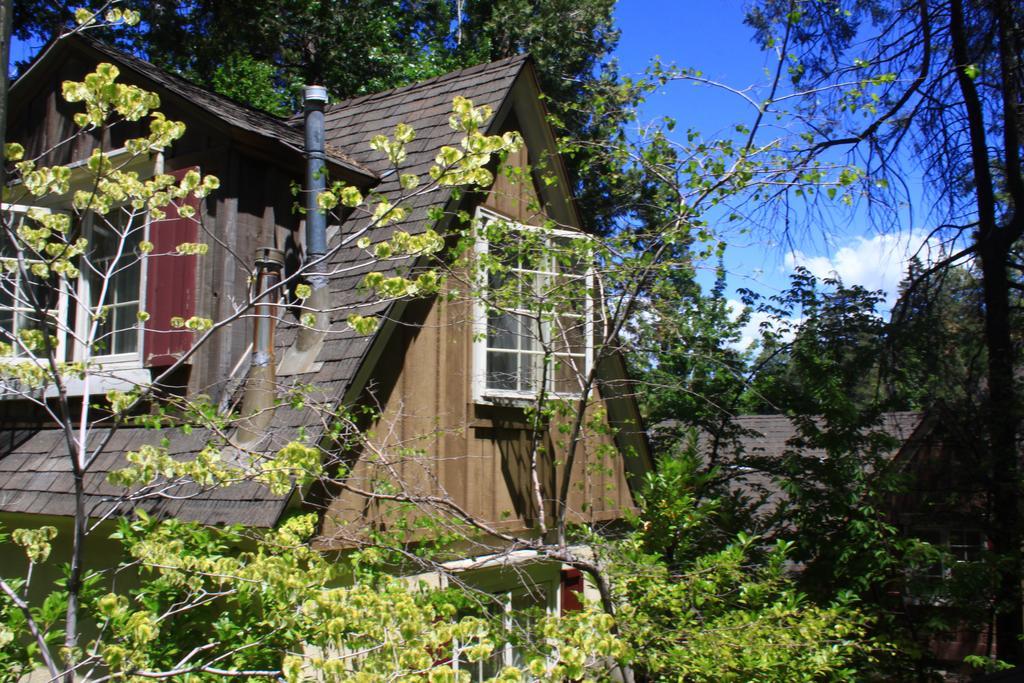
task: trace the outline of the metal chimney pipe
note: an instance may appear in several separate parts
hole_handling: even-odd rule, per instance
[[[326,212],[319,208],[317,198],[326,188],[327,181],[325,165],[324,110],[328,98],[325,86],[311,85],[304,88],[304,117],[306,156],[307,160],[305,204],[306,212],[306,264],[314,264],[306,275],[306,279],[312,290],[311,296],[305,301],[305,306],[315,314],[315,324],[312,329],[305,327],[301,328],[296,342],[299,351],[307,351],[320,343],[330,323],[325,310],[328,306],[326,264],[322,261],[327,251],[326,226]]]
[[[276,372],[274,360],[274,335],[276,324],[275,308],[279,298],[279,288],[285,253],[277,249],[264,247],[257,249],[255,259],[256,271],[255,290],[258,295],[255,312],[251,361],[245,384],[238,436],[239,443],[252,443],[261,439],[271,421],[276,393]]]
[[[326,188],[324,129],[324,110],[327,99],[326,87],[313,85],[304,89],[305,139],[307,162],[306,187],[306,250],[307,262],[312,262],[323,257],[326,252],[326,213],[318,207],[317,198]],[[322,266],[316,268],[319,273],[311,273],[308,279],[315,290],[317,284],[322,286],[326,284]]]

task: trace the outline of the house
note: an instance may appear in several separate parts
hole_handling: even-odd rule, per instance
[[[163,172],[181,176],[192,169],[219,177],[221,187],[194,205],[199,222],[178,214],[148,221],[146,237],[153,246],[132,276],[113,283],[127,291],[111,307],[115,322],[101,355],[92,401],[109,391],[156,383],[164,403],[201,396],[224,412],[246,410],[247,422],[226,432],[180,424],[161,431],[130,425],[111,427],[99,417],[89,431],[95,459],[82,478],[83,496],[77,497],[65,440],[46,410],[57,399],[8,391],[0,402],[0,521],[9,528],[48,522],[66,530],[80,501],[94,521],[112,520],[135,510],[207,524],[271,528],[292,510],[317,510],[322,521],[317,547],[341,551],[365,541],[367,531],[396,528],[386,500],[360,495],[386,479],[427,515],[424,500],[442,498],[498,534],[478,534],[454,553],[468,559],[508,549],[504,537],[536,538],[539,511],[532,495],[530,457],[539,442],[545,457],[540,475],[546,507],[567,476],[574,482],[568,500],[572,521],[611,524],[633,505],[632,487],[651,464],[621,361],[614,355],[600,360],[595,406],[605,410],[613,431],[581,442],[571,473],[558,463],[555,428],[534,437],[523,406],[536,391],[526,377],[537,351],[521,338],[513,348],[489,346],[493,323],[469,301],[443,295],[385,300],[361,285],[368,272],[401,273],[411,267],[410,259],[372,260],[352,236],[363,235],[367,219],[355,211],[325,225],[325,245],[310,244],[307,227],[317,212],[295,212],[292,185],[307,186],[307,147],[302,116],[284,120],[249,109],[85,36],[75,35],[50,45],[12,87],[7,139],[23,141],[29,157],[79,167],[96,144],[115,154],[144,124],[130,124],[69,140],[76,108],[60,98],[61,82],[80,79],[102,61],[118,66],[121,81],[158,93],[164,114],[187,125],[187,133],[165,153],[133,161],[141,177]],[[545,167],[556,182],[539,182],[538,171],[526,171],[524,183],[496,168],[494,187],[487,193],[457,193],[441,186],[409,197],[404,221],[365,232],[374,245],[401,230],[416,236],[428,228],[432,206],[530,226],[551,218],[570,235],[582,229],[543,109],[532,62],[524,56],[477,66],[406,87],[327,105],[312,98],[306,112],[323,119],[323,160],[329,180],[390,196],[401,192],[401,176],[369,142],[402,122],[416,129],[402,172],[425,176],[441,146],[456,144],[460,135],[449,126],[453,97],[462,96],[494,110],[487,132],[521,131],[526,145],[506,159],[504,168]],[[149,445],[186,460],[214,442],[226,458],[273,453],[297,439],[333,455],[331,483],[281,492],[251,481],[211,489],[187,480],[163,480],[130,495],[107,481],[107,474],[126,465],[125,455]],[[345,446],[317,406],[347,406],[352,429],[371,438]],[[253,302],[251,281],[290,281],[280,300]],[[210,330],[203,344],[191,350],[201,333],[172,324],[193,317],[233,321]],[[315,294],[304,303],[294,297],[295,275],[306,263]],[[354,312],[380,321],[373,331],[355,329],[345,321]],[[583,335],[580,349],[564,353],[589,365],[593,335]],[[560,566],[545,569],[555,603],[560,599]],[[57,350],[71,361],[81,352],[70,333]],[[102,523],[95,535],[96,558],[106,553]],[[301,325],[314,300],[316,326]],[[203,244],[207,250],[175,251],[181,243]],[[447,217],[435,227],[441,235],[454,229]],[[26,203],[13,185],[5,201]],[[563,581],[579,583],[578,573],[565,571]],[[143,324],[131,320],[140,310],[149,315]],[[509,585],[488,585],[490,591],[512,591]],[[609,446],[621,455],[603,462]],[[77,412],[89,407],[71,397]]]
[[[976,472],[973,436],[957,433],[961,416],[945,413],[938,407],[930,412],[894,412],[881,415],[877,426],[862,435],[863,457],[859,462],[869,477],[885,473],[898,477],[899,485],[884,497],[880,512],[903,536],[920,539],[943,551],[942,555],[911,571],[874,598],[885,606],[894,620],[914,632],[918,645],[929,653],[928,664],[951,680],[968,680],[975,671],[963,663],[968,655],[987,657],[993,654],[994,639],[990,599],[978,577],[979,563],[988,547],[985,531],[985,497]],[[831,457],[826,449],[806,438],[794,421],[784,414],[735,416],[725,437],[717,439],[705,434],[700,445],[705,461],[720,466],[732,492],[752,507],[767,537],[793,538],[797,532],[786,509],[790,496],[782,482],[805,489],[821,485],[821,473],[815,466]],[[957,613],[949,608],[956,603]]]

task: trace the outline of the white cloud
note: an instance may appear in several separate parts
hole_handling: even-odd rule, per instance
[[[899,282],[903,279],[908,261],[917,253],[924,263],[939,257],[940,247],[938,240],[928,240],[926,231],[917,230],[898,235],[877,235],[869,237],[856,237],[834,251],[831,256],[810,254],[797,250],[786,255],[779,272],[787,275],[798,266],[803,266],[819,279],[839,276],[845,285],[860,285],[871,291],[884,290],[885,298],[880,305],[880,312],[884,314],[895,304]],[[767,314],[755,311],[741,330],[741,338],[734,346],[742,351],[761,339],[760,324],[770,318]],[[728,306],[731,317],[735,320],[745,306],[738,299],[729,299]],[[773,283],[784,288],[787,284]]]
[[[860,237],[836,250],[832,256],[809,255],[797,250],[785,255],[785,269],[790,270],[802,265],[819,279],[838,276],[845,285],[860,285],[870,290],[883,290],[886,295],[884,306],[889,309],[895,303],[899,283],[903,278],[908,261],[917,252],[925,263],[938,252],[938,241],[930,240],[926,245],[927,233],[918,229],[906,234],[894,235],[878,235],[871,237]]]
[[[761,332],[760,327],[762,323],[770,320],[771,316],[764,312],[752,310],[749,321],[742,327],[740,339],[734,346],[740,350],[746,350],[755,342],[761,341]],[[746,307],[741,301],[734,299],[728,299],[727,306],[730,316],[734,321]],[[787,341],[792,338],[793,332],[788,332],[781,337]]]

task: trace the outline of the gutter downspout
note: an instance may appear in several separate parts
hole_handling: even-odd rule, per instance
[[[284,260],[284,253],[276,248],[257,248],[255,261],[257,273],[255,288],[259,296],[255,309],[252,352],[250,366],[245,382],[243,400],[241,411],[242,419],[239,423],[236,442],[243,446],[254,444],[263,439],[273,417],[277,383],[274,356],[276,318],[275,310],[279,297],[279,287]]]

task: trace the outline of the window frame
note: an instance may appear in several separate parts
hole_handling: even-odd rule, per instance
[[[927,570],[918,573],[918,577],[925,580],[940,582],[950,580],[955,565],[980,562],[980,555],[988,549],[988,542],[983,531],[974,525],[953,525],[914,525],[909,532],[911,536],[938,549],[943,553],[938,562],[938,572]],[[977,543],[967,543],[965,537],[969,535],[977,535]],[[972,554],[978,555],[977,560],[966,556]],[[929,534],[936,540],[927,540]],[[965,542],[955,543],[954,540]]]
[[[488,351],[498,351],[526,355],[545,356],[540,339],[535,341],[538,351],[530,351],[493,348],[488,345],[489,322],[487,305],[482,296],[475,296],[473,306],[473,339],[471,381],[474,403],[489,404],[527,403],[537,400],[538,391],[531,390],[488,388]],[[501,221],[517,231],[544,233],[546,242],[559,238],[576,240],[590,237],[581,231],[528,225],[487,208],[479,207],[475,215],[474,253],[478,260],[489,253],[490,245],[479,229],[489,221]],[[581,276],[586,280],[586,293],[581,317],[583,321],[583,374],[590,373],[594,362],[595,301],[594,292],[596,277],[594,266],[591,262]],[[555,398],[580,398],[581,392],[555,391],[555,377],[553,372],[548,375],[545,395]],[[479,292],[488,292],[487,274],[476,268],[474,278]],[[553,322],[543,323],[540,333],[542,339],[551,339]],[[534,315],[525,309],[510,309],[504,312],[513,315]],[[522,269],[526,272],[532,272],[549,277],[559,277],[558,271],[549,273]],[[553,354],[552,364],[559,362],[557,356],[578,356],[577,354]]]
[[[918,568],[906,567],[904,572],[907,585],[903,597],[904,603],[913,605],[942,607],[949,604],[949,599],[940,593],[953,579],[954,567],[963,564],[973,564],[981,561],[982,555],[990,549],[989,540],[981,528],[973,524],[941,524],[933,523],[912,524],[905,527],[905,536],[927,543],[940,551],[942,555],[935,564],[928,567]],[[978,543],[953,543],[955,536],[963,537],[968,534],[977,534]],[[977,559],[965,558],[964,554],[978,554]],[[927,540],[930,535],[934,540]]]
[[[136,337],[135,351],[122,353],[89,353],[89,360],[100,364],[105,368],[115,369],[120,368],[128,369],[141,368],[143,359],[144,327],[137,317],[134,326]],[[76,293],[77,307],[75,321],[75,334],[78,339],[86,338],[91,322],[88,313],[91,308],[92,278],[96,273],[82,271],[76,281]],[[146,311],[148,260],[145,254],[140,254],[138,258],[139,275],[138,284],[138,311]],[[150,215],[146,212],[136,214],[136,219],[141,218],[143,225],[131,229],[133,231],[142,230],[137,242],[148,241],[150,234]],[[90,213],[83,218],[83,236],[87,238],[91,245],[95,244],[93,237],[96,217]],[[73,346],[73,360],[78,361],[84,360],[86,355],[84,345],[76,342]],[[123,237],[118,237],[126,245],[131,242]],[[109,299],[113,289],[108,286],[107,297]],[[120,211],[120,206],[112,211]],[[122,257],[127,252],[122,251]]]
[[[79,276],[72,282],[66,279],[60,280],[56,311],[58,320],[56,333],[57,341],[56,354],[58,361],[82,362],[86,357],[106,370],[136,370],[143,368],[143,353],[144,331],[143,326],[138,320],[134,326],[137,337],[135,352],[86,354],[85,345],[79,341],[88,335],[90,320],[92,281],[95,274],[80,268]],[[146,310],[148,259],[142,253],[139,257],[138,311]],[[36,209],[49,213],[63,212],[63,209],[49,206],[36,206],[5,202],[0,204],[0,210],[5,214],[17,214],[26,215],[29,210]],[[149,240],[150,224],[149,213],[135,213],[135,221],[141,220],[143,225],[131,228],[133,232],[142,230],[137,242]],[[87,214],[82,217],[82,235],[93,244],[94,216]],[[32,360],[42,363],[47,362],[45,358],[15,353],[11,356],[0,358],[0,362],[21,362]],[[0,340],[7,341],[7,332],[0,329]],[[17,306],[11,306],[12,313],[17,316]],[[120,206],[112,211],[121,211]],[[112,290],[108,287],[108,298]]]

